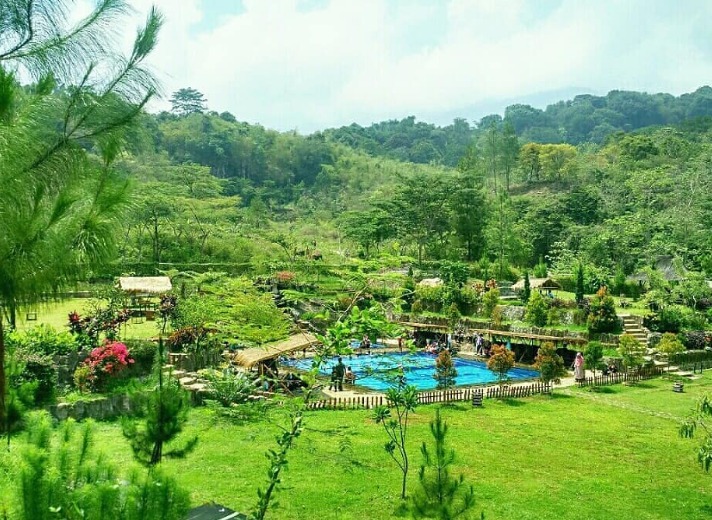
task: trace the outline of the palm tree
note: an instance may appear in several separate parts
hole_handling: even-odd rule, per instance
[[[6,316],[14,328],[18,309],[53,295],[87,271],[110,260],[113,250],[115,228],[128,201],[128,183],[111,166],[120,151],[123,133],[158,89],[153,77],[141,64],[155,46],[163,17],[153,8],[150,12],[145,25],[139,29],[130,56],[123,57],[114,52],[119,22],[130,11],[126,0],[102,0],[87,17],[74,26],[66,27],[70,4],[65,0],[0,0],[0,419],[5,411],[4,334],[2,319]],[[32,86],[20,87],[19,77],[31,79]]]

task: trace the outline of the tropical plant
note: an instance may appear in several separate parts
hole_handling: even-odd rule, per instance
[[[89,356],[84,360],[83,365],[88,368],[88,374],[86,378],[88,385],[91,390],[100,391],[104,389],[109,380],[121,372],[134,362],[125,344],[118,342],[106,340],[103,345],[92,350]],[[82,369],[81,365],[78,369]]]
[[[698,450],[697,459],[703,470],[708,473],[712,467],[712,424],[710,424],[710,417],[712,417],[712,400],[709,395],[704,395],[698,402],[693,413],[682,421],[679,428],[679,433],[681,437],[688,438],[693,438],[699,428],[704,430],[704,439]]]

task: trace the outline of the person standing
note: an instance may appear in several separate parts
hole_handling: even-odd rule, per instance
[[[584,364],[585,360],[581,352],[578,352],[575,359],[574,364],[574,376],[576,381],[581,381],[585,379],[585,375]]]
[[[336,386],[335,391],[343,391],[343,382],[345,374],[346,368],[343,362],[341,357],[339,357],[337,365],[334,368],[332,374],[335,380]]]

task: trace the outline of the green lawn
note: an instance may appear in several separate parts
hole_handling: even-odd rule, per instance
[[[700,380],[688,383],[684,394],[672,393],[670,380],[647,381],[634,387],[614,386],[601,393],[575,388],[557,390],[553,398],[544,396],[509,402],[486,401],[483,409],[474,409],[465,404],[443,408],[443,415],[449,426],[449,444],[457,451],[457,469],[475,489],[478,510],[484,510],[488,520],[507,519],[709,519],[712,501],[712,477],[701,470],[694,457],[699,439],[687,440],[677,437],[678,420],[692,408],[697,397],[712,387],[712,373]],[[279,506],[268,517],[278,519],[385,519],[394,517],[399,500],[399,472],[382,448],[385,438],[380,426],[373,423],[368,411],[310,412],[305,417],[306,430],[293,448],[278,497]],[[264,484],[266,469],[265,449],[275,447],[276,425],[271,422],[237,425],[215,417],[207,408],[193,410],[188,433],[199,433],[201,440],[197,450],[185,460],[164,462],[164,467],[191,491],[194,504],[214,501],[246,512],[255,501],[256,486]],[[413,464],[408,490],[416,489],[420,442],[429,441],[428,422],[434,416],[434,406],[420,407],[413,418],[409,444]],[[117,463],[130,464],[129,450],[117,424],[99,424],[97,442]],[[10,458],[19,452],[16,444]]]
[[[57,330],[67,330],[68,315],[75,311],[81,315],[87,312],[90,304],[90,299],[74,298],[40,305],[31,309],[32,312],[36,312],[36,320],[27,321],[27,312],[18,313],[18,329],[22,330],[36,326],[43,323],[50,325]],[[120,332],[123,339],[147,339],[157,336],[158,328],[155,321],[138,320],[133,318],[122,327]]]

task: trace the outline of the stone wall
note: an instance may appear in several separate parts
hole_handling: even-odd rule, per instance
[[[135,398],[124,394],[118,394],[112,396],[96,399],[83,401],[83,400],[71,403],[59,403],[49,407],[49,411],[52,416],[58,420],[61,421],[71,418],[78,420],[88,419],[103,420],[130,414],[136,402]]]

